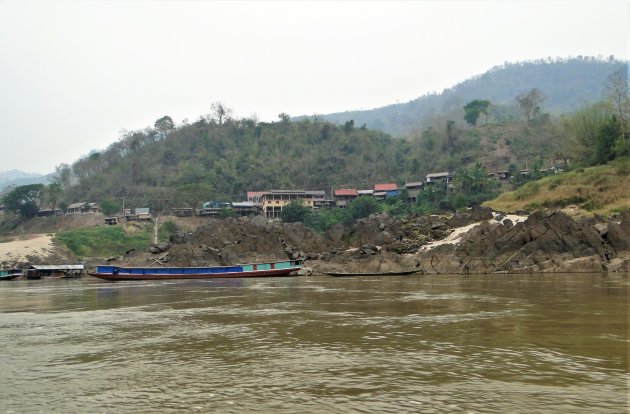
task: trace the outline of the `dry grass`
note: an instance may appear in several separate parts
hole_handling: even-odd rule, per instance
[[[574,204],[584,211],[584,214],[597,214],[606,216],[619,211],[630,208],[630,159],[620,159],[603,166],[580,169],[551,177],[546,177],[537,181],[528,183],[514,191],[502,194],[497,198],[484,204],[496,210],[507,211],[548,209],[560,209]]]

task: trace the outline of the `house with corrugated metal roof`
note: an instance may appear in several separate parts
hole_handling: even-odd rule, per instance
[[[428,184],[432,184],[438,182],[442,182],[446,181],[448,182],[452,181],[453,177],[453,173],[448,171],[447,172],[431,173],[426,175],[426,183]]]
[[[407,191],[405,202],[409,204],[415,204],[417,200],[419,194],[422,190],[424,186],[424,182],[419,181],[417,182],[408,182],[405,184],[405,188]]]
[[[37,217],[46,217],[57,216],[61,216],[63,215],[63,211],[59,208],[51,209],[52,208],[47,208],[45,209],[39,209],[37,213],[36,214]]]
[[[134,208],[132,213],[132,209],[125,209],[124,213],[126,221],[149,221],[153,219],[150,212],[150,208]]]
[[[81,214],[96,214],[100,213],[100,207],[96,203],[82,202],[77,202],[79,203],[74,203],[68,206],[66,210],[66,215]]]

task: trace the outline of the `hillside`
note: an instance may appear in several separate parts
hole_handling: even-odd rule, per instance
[[[201,120],[193,124],[181,126],[165,134],[152,130],[134,132],[113,144],[105,151],[93,154],[75,163],[61,177],[66,190],[62,200],[57,200],[60,206],[83,200],[90,200],[113,212],[120,211],[124,197],[127,208],[146,206],[160,210],[176,206],[198,206],[200,202],[211,200],[243,200],[245,192],[275,189],[305,189],[330,191],[334,188],[371,188],[379,182],[423,181],[428,173],[470,166],[480,161],[489,171],[506,170],[511,164],[524,167],[526,161],[541,157],[546,167],[561,144],[555,125],[547,122],[534,124],[519,121],[503,125],[485,125],[477,127],[454,126],[448,136],[445,129],[428,130],[414,140],[397,140],[381,132],[347,125],[339,126],[321,121],[302,120],[298,122],[256,123],[250,120],[230,120],[219,125],[216,121]]]
[[[597,214],[606,216],[630,208],[630,159],[625,158],[614,161],[606,165],[582,168],[566,173],[544,178],[524,185],[515,191],[504,193],[494,200],[486,202],[485,205],[499,211],[535,210],[543,208],[562,208],[573,205],[581,210],[583,214]]]
[[[365,124],[368,128],[381,130],[394,136],[407,136],[414,131],[426,128],[425,118],[459,109],[468,102],[475,99],[486,99],[494,104],[507,105],[514,105],[516,97],[534,88],[538,89],[545,95],[544,110],[556,114],[576,110],[588,103],[602,99],[607,77],[616,70],[623,70],[627,72],[627,63],[611,60],[601,60],[590,58],[576,58],[562,60],[510,63],[495,67],[483,74],[464,81],[438,94],[428,94],[406,103],[396,104],[365,111],[350,111],[319,116],[326,120],[341,124],[351,119],[358,125]]]
[[[257,123],[251,120],[227,120],[219,124],[216,120],[201,119],[195,123],[174,128],[163,134],[155,130],[136,131],[116,142],[103,152],[95,153],[75,163],[64,176],[66,189],[65,202],[70,203],[76,200],[90,200],[120,203],[124,196],[129,207],[142,206],[161,208],[177,205],[190,205],[209,200],[243,199],[246,191],[286,188],[320,189],[330,191],[331,187],[346,184],[372,186],[375,182],[401,177],[405,169],[405,157],[409,144],[392,138],[381,132],[354,128],[343,128],[320,121]]]

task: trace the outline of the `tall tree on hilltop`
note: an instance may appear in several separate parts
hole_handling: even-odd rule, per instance
[[[283,112],[279,114],[278,117],[283,124],[288,124],[290,121],[290,116],[286,113]]]
[[[160,133],[163,139],[165,139],[170,131],[171,131],[175,128],[175,124],[170,116],[164,116],[155,121],[154,126],[156,130]]]
[[[628,143],[628,130],[630,119],[630,98],[628,74],[627,69],[624,71],[620,70],[616,71],[609,76],[606,85],[607,99],[613,108],[618,124],[619,134],[617,146],[617,155],[630,155],[630,149]]]
[[[218,124],[220,127],[224,122],[225,120],[229,119],[232,114],[232,109],[228,108],[221,102],[216,102],[211,104],[212,114],[213,118]]]
[[[485,116],[485,123],[487,124],[488,109],[490,105],[490,101],[476,99],[466,104],[463,108],[465,112],[464,119],[471,125],[475,125],[479,117],[482,112]]]

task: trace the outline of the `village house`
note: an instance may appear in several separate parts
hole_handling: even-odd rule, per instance
[[[280,217],[283,207],[293,201],[301,200],[307,207],[316,208],[326,204],[325,191],[283,190],[273,190],[268,192],[264,192],[262,196],[262,205],[263,213],[267,219],[275,219]]]
[[[424,182],[409,182],[405,184],[405,189],[407,190],[407,194],[405,199],[405,203],[410,204],[414,204],[417,202],[417,198],[419,194],[422,190],[424,186]]]
[[[120,222],[119,221],[118,217],[106,217],[104,220],[105,225],[116,225]]]
[[[427,184],[431,184],[445,182],[451,182],[453,178],[453,173],[451,172],[440,172],[438,173],[431,173],[426,175],[426,182]]]
[[[63,215],[63,211],[59,208],[55,208],[54,210],[50,208],[45,208],[47,209],[40,209],[36,214],[37,217],[44,217],[61,216]]]
[[[357,198],[359,194],[357,189],[339,189],[334,191],[334,198],[336,202],[337,207],[342,208],[346,208],[347,204]]]
[[[259,215],[261,212],[261,207],[255,203],[250,201],[245,201],[243,202],[232,202],[230,207],[236,215],[241,216],[246,216]]]
[[[152,217],[150,212],[150,208],[135,208],[132,215],[132,209],[125,209],[124,212],[125,219],[128,221],[151,221]]]
[[[247,192],[246,193],[246,201],[254,203],[260,205],[262,205],[262,198],[265,192],[263,191],[249,191]]]
[[[68,206],[66,210],[66,215],[83,214],[100,214],[100,208],[96,203],[80,202],[78,203],[74,203]]]
[[[390,197],[395,197],[399,195],[399,191],[397,187],[397,184],[393,183],[385,183],[381,184],[374,184],[373,195],[374,197],[380,200]]]
[[[178,217],[192,217],[193,215],[193,210],[192,208],[184,207],[173,207],[170,209],[171,215]]]
[[[220,202],[215,200],[211,200],[203,203],[201,208],[197,210],[197,214],[202,217],[217,218],[223,209],[227,209],[231,208],[231,204],[228,202]]]
[[[317,190],[311,191],[307,190],[305,193],[305,204],[310,207],[315,209],[326,206],[326,195],[325,191],[321,190]]]

